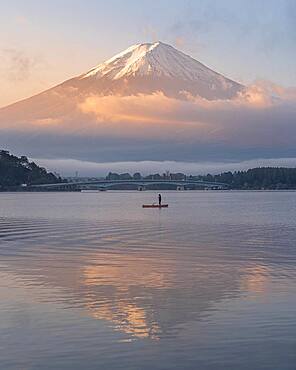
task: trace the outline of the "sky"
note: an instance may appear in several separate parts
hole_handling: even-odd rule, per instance
[[[53,116],[41,121],[13,126],[7,122],[0,122],[0,147],[21,155],[26,155],[50,169],[65,175],[74,175],[78,170],[81,175],[102,175],[111,169],[119,171],[161,172],[165,170],[201,173],[269,165],[296,166],[296,67],[296,0],[161,0],[89,1],[75,0],[10,0],[1,4],[0,23],[0,108],[36,94],[82,73],[136,43],[161,41],[170,44],[220,73],[247,86],[246,92],[233,101],[214,101],[210,103],[191,95],[185,103],[159,94],[126,98],[93,96],[77,107],[79,114],[88,114],[89,122],[77,120],[58,122]],[[143,114],[143,122],[137,123],[139,108]],[[130,118],[122,123],[121,116]]]
[[[27,0],[11,0],[1,2],[0,23],[0,107],[4,106],[37,93],[85,71],[133,44],[159,40],[173,45],[215,70],[244,84],[249,84],[259,79],[270,80],[284,86],[296,86],[296,70],[295,66],[296,52],[296,2],[292,0],[192,0],[136,0],[110,0],[106,1],[94,0],[53,0],[49,1]]]

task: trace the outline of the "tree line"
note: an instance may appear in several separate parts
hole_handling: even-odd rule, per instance
[[[62,181],[61,177],[49,172],[44,168],[40,167],[33,162],[30,162],[27,157],[23,156],[19,157],[13,155],[9,153],[9,151],[4,150],[0,150],[0,190],[4,190],[9,189],[14,187],[37,184],[54,183],[60,182]]]
[[[144,176],[139,172],[133,174],[125,173],[120,174],[111,172],[106,176],[106,180],[139,180],[143,179],[158,180],[173,180],[177,181],[190,180],[197,180],[227,184],[232,189],[265,189],[269,190],[278,189],[296,189],[296,168],[274,167],[260,167],[242,171],[226,172],[219,174],[195,175],[187,175],[183,173],[174,173],[166,172],[162,174],[157,173]],[[17,157],[4,150],[0,150],[0,190],[5,190],[23,185],[46,184],[62,182],[66,181],[58,175],[48,172],[45,168],[39,167],[36,163],[30,162],[26,156]]]
[[[106,177],[107,180],[139,180],[143,179],[158,180],[174,180],[178,181],[191,180],[195,180],[224,183],[228,184],[231,189],[252,189],[257,190],[264,189],[268,190],[283,189],[296,189],[296,168],[274,167],[260,167],[249,169],[244,171],[224,172],[220,174],[213,175],[211,174],[193,176],[195,175],[187,175],[183,173],[171,173],[167,172],[162,174],[157,173],[146,176],[142,176],[138,171],[132,175],[128,173],[119,174],[110,172]]]

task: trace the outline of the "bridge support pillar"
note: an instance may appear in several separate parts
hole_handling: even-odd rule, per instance
[[[185,186],[177,186],[177,191],[184,191],[185,190]]]
[[[140,191],[144,191],[145,189],[145,187],[141,185],[139,186],[138,186],[137,190]]]

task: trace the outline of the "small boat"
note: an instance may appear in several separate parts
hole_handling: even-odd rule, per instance
[[[108,191],[105,189],[99,189],[97,190],[81,190],[82,193],[98,193],[104,191]]]
[[[145,204],[141,206],[144,208],[168,208],[168,204],[160,204],[162,205],[154,204]]]

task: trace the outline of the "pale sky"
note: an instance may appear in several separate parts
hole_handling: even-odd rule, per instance
[[[186,100],[169,97],[159,93],[126,97],[116,96],[90,96],[74,104],[68,116],[57,115],[47,98],[48,109],[33,107],[37,114],[26,119],[22,105],[18,105],[16,119],[8,120],[10,109],[0,111],[0,147],[18,155],[26,155],[51,169],[67,175],[77,172],[90,175],[103,174],[111,169],[120,171],[144,171],[182,170],[195,173],[207,171],[212,172],[261,165],[279,165],[296,166],[296,133],[296,0],[91,0],[2,0],[0,10],[0,108],[31,96],[88,71],[93,67],[134,44],[159,41],[172,45],[216,71],[245,85],[246,89],[234,99],[206,101],[195,95]]]
[[[86,71],[92,67],[135,43],[160,40],[173,45],[217,71],[244,84],[249,84],[258,79],[268,80],[284,86],[296,86],[296,0],[290,0],[186,0],[127,0],[123,1],[115,0],[90,0],[86,1],[78,0],[11,0],[1,2],[0,23],[0,107],[30,96]]]

